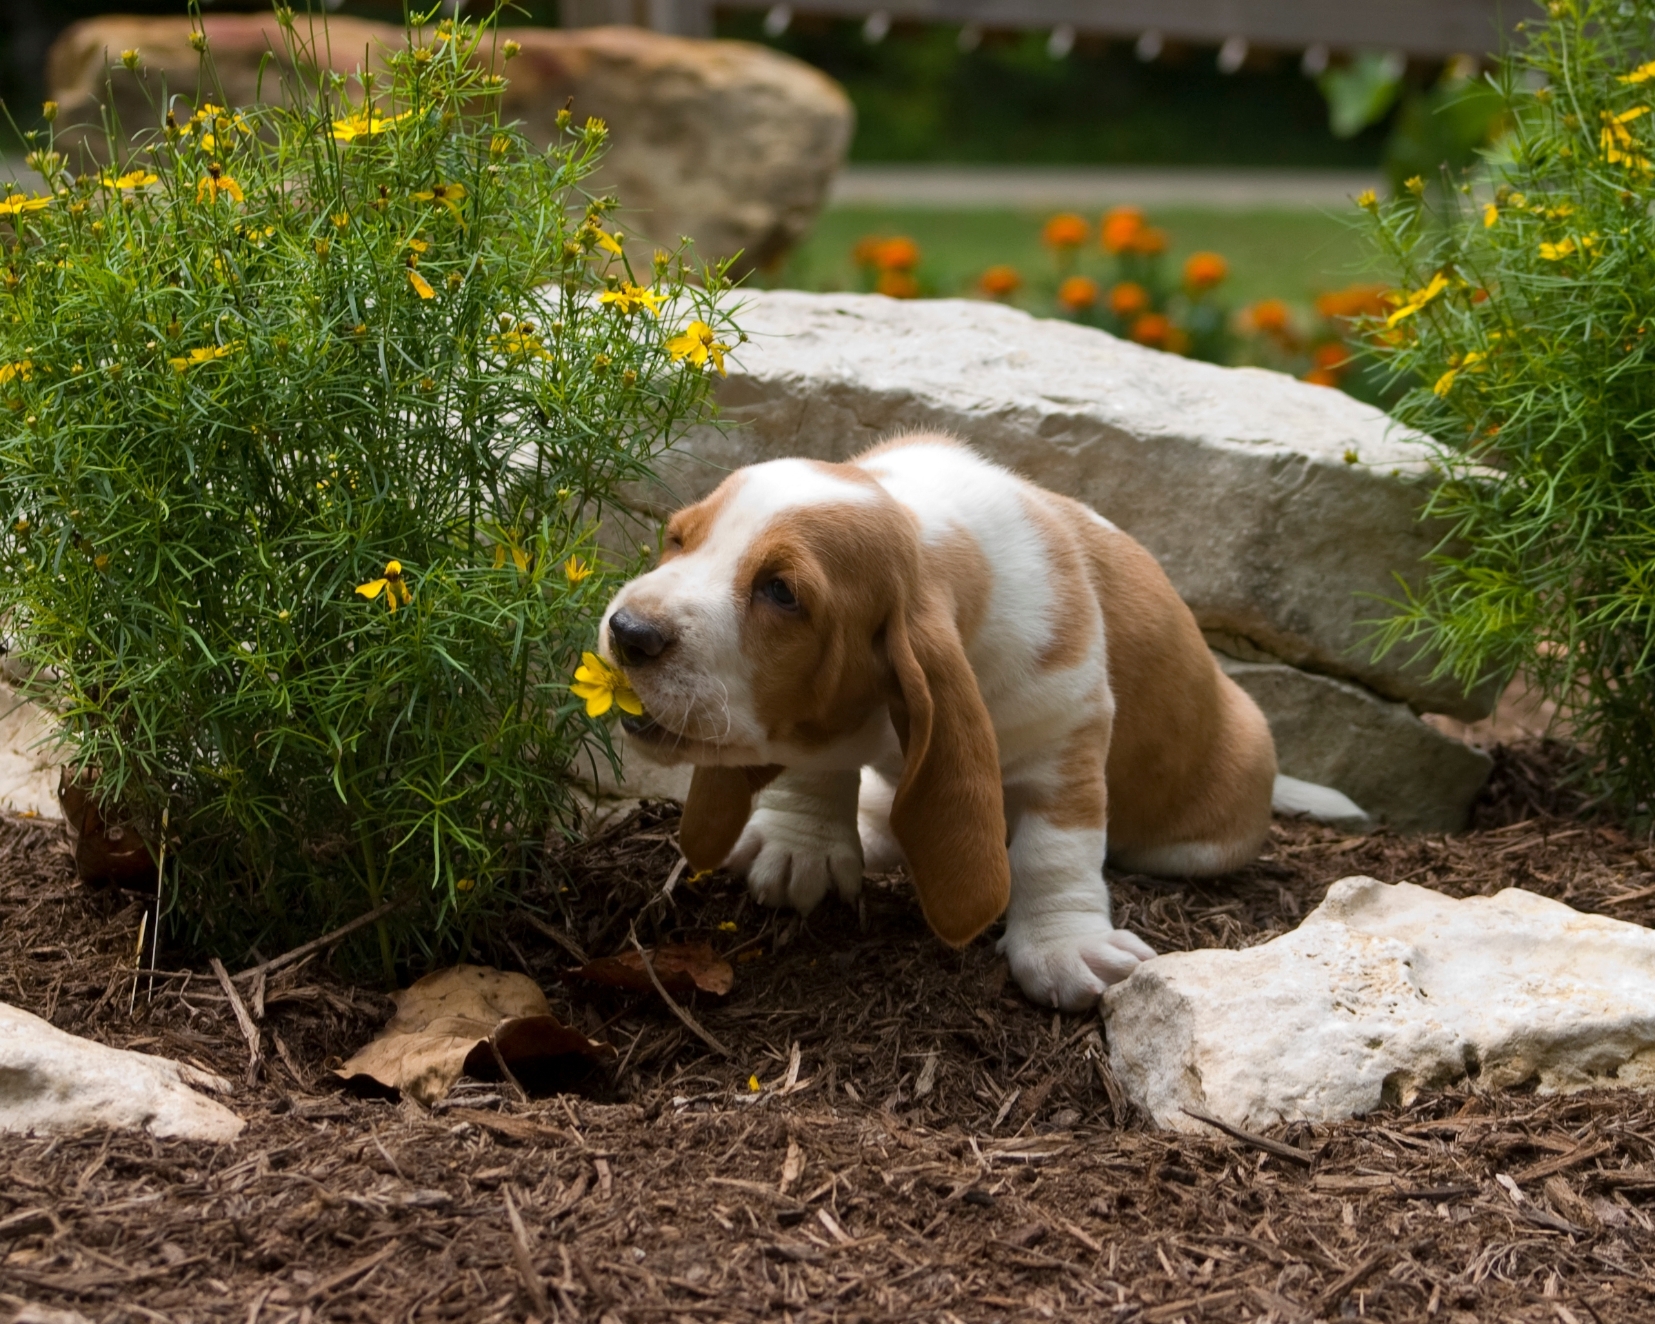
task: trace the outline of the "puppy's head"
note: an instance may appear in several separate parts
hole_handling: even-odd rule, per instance
[[[660,565],[620,589],[604,617],[599,644],[606,657],[624,669],[648,714],[625,723],[636,748],[656,761],[726,767],[788,763],[851,735],[880,707],[889,685],[883,642],[885,622],[906,603],[917,575],[918,542],[911,518],[868,475],[853,467],[785,459],[740,470],[701,503],[681,511],[669,522]]]
[[[624,720],[634,749],[657,761],[697,765],[679,841],[696,868],[717,866],[735,845],[757,790],[786,765],[836,766],[834,746],[855,751],[875,724],[892,723],[904,750],[905,766],[890,818],[933,926],[949,942],[968,941],[1001,911],[1010,890],[995,738],[943,592],[923,580],[918,530],[913,517],[860,468],[786,459],[739,470],[708,498],[671,519],[661,563],[619,590],[601,623],[600,650],[625,671],[647,714]]]

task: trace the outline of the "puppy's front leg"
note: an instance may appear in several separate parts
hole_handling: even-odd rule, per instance
[[[745,875],[755,900],[770,906],[788,905],[806,914],[822,900],[831,884],[843,900],[855,901],[861,889],[863,860],[857,817],[860,771],[809,773],[788,770],[761,791],[753,813],[727,863],[729,867]]]
[[[999,946],[1021,988],[1031,1000],[1073,1012],[1093,1005],[1106,986],[1122,980],[1154,953],[1138,936],[1112,925],[1110,899],[1103,871],[1106,848],[1105,799],[1100,746],[1096,770],[1075,767],[1073,756],[1029,785],[1007,787],[1011,889],[1006,931]]]

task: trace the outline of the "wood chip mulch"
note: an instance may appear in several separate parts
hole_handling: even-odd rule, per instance
[[[726,877],[691,884],[677,868],[672,806],[647,806],[618,829],[549,861],[545,882],[475,958],[534,975],[560,1015],[619,1050],[619,1073],[588,1093],[516,1100],[502,1081],[466,1081],[436,1110],[340,1093],[324,1072],[370,1037],[390,1008],[381,991],[340,979],[322,956],[272,975],[252,1007],[260,1048],[254,1061],[220,984],[205,965],[133,984],[142,899],[78,888],[54,827],[15,819],[0,823],[0,998],[102,1042],[186,1059],[238,1082],[228,1102],[249,1124],[239,1142],[218,1146],[123,1135],[0,1136],[0,1321],[323,1321],[884,1321],[1099,1320],[1135,1323],[1344,1320],[1633,1324],[1655,1318],[1655,1100],[1634,1090],[1553,1097],[1464,1086],[1344,1124],[1279,1128],[1267,1147],[1221,1134],[1187,1137],[1148,1130],[1109,1077],[1097,1016],[1053,1015],[1021,1000],[987,938],[958,954],[932,940],[901,879],[872,881],[860,914],[830,904],[807,922],[757,911]],[[1195,886],[1117,879],[1118,915],[1158,948],[1253,945],[1294,927],[1335,879],[1359,872],[1465,895],[1519,885],[1619,919],[1655,924],[1655,855],[1555,790],[1546,751],[1506,751],[1473,831],[1452,837],[1351,837],[1298,823],[1278,822],[1264,858],[1235,876]],[[656,997],[559,983],[578,957],[626,951],[632,926],[644,941],[709,940],[735,963],[732,995],[684,1003],[686,1015],[733,1054],[723,1058]]]

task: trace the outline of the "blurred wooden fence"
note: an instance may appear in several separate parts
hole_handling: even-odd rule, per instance
[[[719,0],[720,7],[771,11],[778,26],[785,26],[783,11],[861,18],[883,15],[877,25],[904,20],[969,25],[985,29],[1037,29],[1101,35],[1218,45],[1238,40],[1261,48],[1300,51],[1320,46],[1334,52],[1371,48],[1427,58],[1492,52],[1499,48],[1505,30],[1533,8],[1532,0],[803,0],[790,6],[770,0]],[[562,0],[564,23],[570,27],[623,22],[686,35],[709,35],[713,6],[710,0]]]

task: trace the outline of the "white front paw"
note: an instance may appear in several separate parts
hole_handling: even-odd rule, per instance
[[[1106,915],[1091,911],[1061,911],[1035,917],[1009,920],[1005,936],[1000,940],[999,949],[1007,958],[1012,973],[1028,999],[1068,1011],[1080,1011],[1094,1005],[1106,986],[1126,979],[1139,963],[1156,955],[1141,939],[1127,930],[1114,928]]]
[[[863,855],[856,825],[809,814],[761,807],[753,813],[728,862],[731,869],[745,874],[752,894],[759,903],[773,907],[790,906],[802,913],[810,913],[833,885],[843,900],[854,903],[860,892],[863,874]]]

